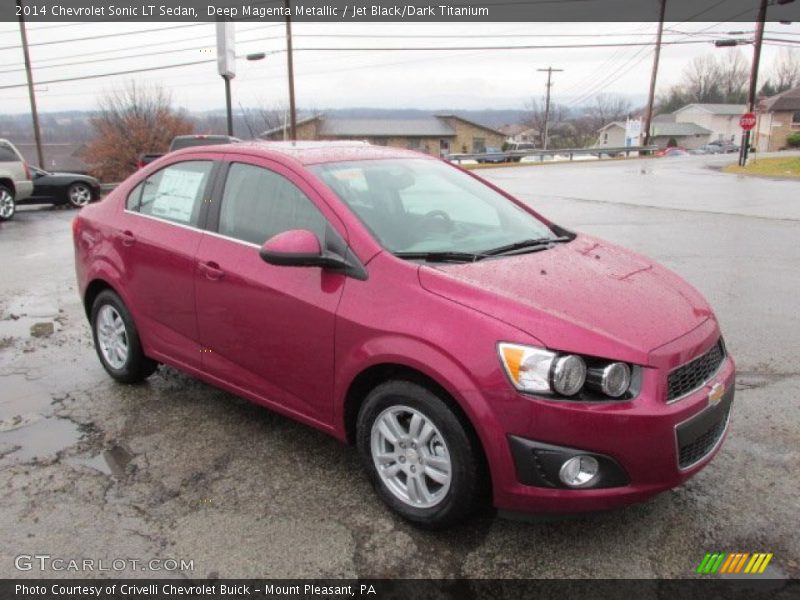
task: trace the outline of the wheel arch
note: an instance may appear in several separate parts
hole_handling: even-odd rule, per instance
[[[12,179],[3,177],[0,177],[0,185],[8,188],[12,192],[12,196],[16,196],[16,188]]]
[[[87,286],[83,296],[85,313],[86,313],[87,319],[91,320],[91,313],[94,302],[98,295],[103,291],[107,289],[111,290],[119,296],[119,293],[115,287],[105,279],[99,278],[94,278]]]
[[[449,390],[432,376],[414,367],[397,362],[383,362],[366,367],[357,374],[350,383],[345,394],[343,410],[345,441],[352,446],[356,438],[356,426],[359,410],[369,393],[380,384],[392,380],[409,381],[427,389],[435,394],[445,402],[460,422],[478,450],[481,470],[487,484],[487,491],[491,495],[493,488],[491,471],[486,449],[480,433],[461,404]]]

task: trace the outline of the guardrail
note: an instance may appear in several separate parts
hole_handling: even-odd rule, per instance
[[[604,147],[559,149],[549,150],[536,150],[461,154],[449,154],[444,156],[445,159],[459,163],[463,160],[474,160],[488,162],[516,162],[525,157],[538,157],[540,162],[543,162],[546,156],[567,155],[571,161],[577,155],[594,155],[600,159],[604,155],[608,157],[616,157],[623,154],[627,157],[632,153],[646,152],[658,150],[660,147],[656,145],[646,146]]]

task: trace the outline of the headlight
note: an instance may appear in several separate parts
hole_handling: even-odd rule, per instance
[[[602,367],[590,368],[587,375],[587,383],[610,397],[617,398],[623,395],[629,389],[631,382],[631,369],[627,364],[619,362],[615,362]]]
[[[582,358],[576,355],[567,355],[556,358],[552,374],[552,380],[553,388],[560,394],[567,396],[571,396],[577,394],[582,388],[586,379],[587,369],[586,364]]]
[[[570,397],[581,393],[581,400],[594,401],[629,398],[629,392],[637,393],[638,384],[634,383],[633,371],[630,365],[623,362],[613,361],[592,357],[585,357],[575,354],[563,354],[540,348],[500,342],[498,349],[502,365],[514,387],[522,392],[552,394]],[[636,373],[640,373],[640,367],[634,367]]]
[[[569,396],[578,393],[583,386],[586,375],[586,365],[581,357],[574,355],[561,355],[544,349],[510,344],[500,343],[499,350],[501,361],[514,386],[521,391],[530,392],[542,392],[549,393],[555,391],[560,394]]]

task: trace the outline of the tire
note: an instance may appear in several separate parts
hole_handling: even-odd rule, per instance
[[[157,369],[157,363],[144,355],[138,333],[130,313],[116,293],[110,290],[104,290],[98,295],[93,304],[91,312],[91,324],[95,348],[101,363],[110,376],[119,382],[129,384],[142,382]]]
[[[13,192],[7,187],[3,185],[0,185],[0,222],[12,219],[16,210],[16,205]]]
[[[422,528],[439,529],[451,526],[471,515],[480,503],[483,479],[478,445],[456,415],[438,395],[416,383],[394,380],[379,385],[370,392],[360,408],[357,423],[357,444],[361,459],[371,481],[381,499],[403,518]]]
[[[88,184],[81,182],[75,182],[68,187],[66,195],[70,206],[74,208],[81,208],[89,204],[95,199],[91,188]]]

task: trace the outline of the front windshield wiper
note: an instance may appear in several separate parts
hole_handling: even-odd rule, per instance
[[[489,256],[500,255],[519,250],[526,249],[533,251],[546,249],[551,244],[571,241],[572,237],[562,236],[561,237],[528,239],[484,251],[481,254]]]
[[[486,257],[485,253],[476,253],[453,251],[433,251],[429,252],[395,252],[394,255],[400,258],[408,260],[424,260],[428,262],[475,262]]]

